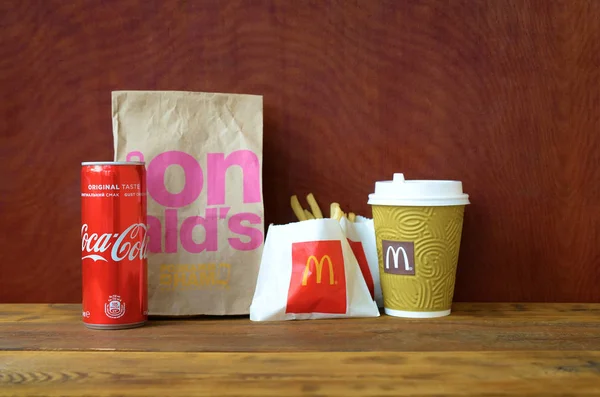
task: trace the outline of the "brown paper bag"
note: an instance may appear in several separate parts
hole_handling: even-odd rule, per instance
[[[136,160],[145,161],[147,170],[149,244],[148,273],[149,315],[221,315],[248,314],[255,287],[264,242],[264,224],[262,186],[262,137],[263,131],[262,96],[252,95],[171,91],[117,91],[112,93],[112,109],[115,161]]]

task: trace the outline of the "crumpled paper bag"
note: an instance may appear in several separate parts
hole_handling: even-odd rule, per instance
[[[112,95],[112,112],[114,143],[114,161],[145,160],[147,171],[149,237],[148,275],[149,315],[231,315],[248,313],[254,290],[264,241],[264,225],[262,183],[262,169],[263,107],[262,96],[237,94],[173,91],[114,91]]]

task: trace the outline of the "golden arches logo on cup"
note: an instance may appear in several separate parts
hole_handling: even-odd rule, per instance
[[[309,275],[311,270],[312,263],[316,269],[316,283],[321,285],[322,277],[323,266],[327,261],[329,272],[329,285],[334,285],[335,284],[333,264],[329,255],[323,255],[319,261],[316,256],[312,255],[308,258],[306,263],[305,268],[303,275],[302,282],[302,286],[307,286],[308,280]]]
[[[312,313],[317,312],[321,313],[342,314],[347,312],[346,283],[343,252],[340,240],[327,240],[321,241],[300,242],[292,244],[292,271],[288,293],[286,313]]]
[[[398,241],[382,240],[382,251],[384,258],[384,273],[403,275],[416,275],[414,248],[414,242],[410,241]]]

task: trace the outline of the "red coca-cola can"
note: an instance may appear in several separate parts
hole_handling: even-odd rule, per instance
[[[147,259],[148,243],[146,175],[144,162],[82,162],[81,187],[82,223],[81,233],[82,251],[82,284],[83,322],[87,327],[95,329],[118,329],[138,327],[147,322]]]

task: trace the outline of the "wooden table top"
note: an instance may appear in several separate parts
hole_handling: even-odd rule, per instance
[[[379,318],[295,321],[270,323],[253,323],[246,317],[225,318],[203,317],[180,319],[153,319],[143,328],[112,331],[89,330],[81,323],[81,305],[0,304],[0,396],[113,396],[117,395],[136,396],[290,396],[294,395],[321,396],[409,396],[469,396],[481,395],[516,396],[600,395],[600,304],[525,304],[479,303],[475,304],[455,304],[451,316],[435,319],[400,319],[383,315]]]

